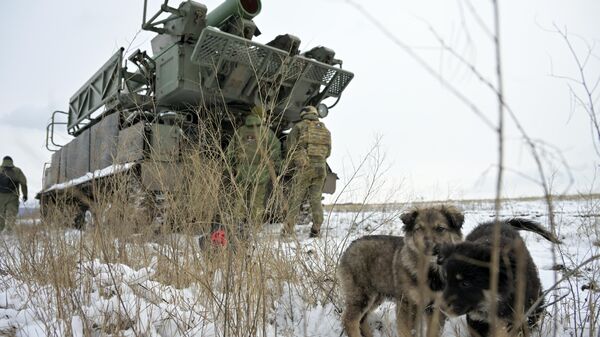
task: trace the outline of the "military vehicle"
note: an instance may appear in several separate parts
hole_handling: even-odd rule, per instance
[[[157,176],[157,165],[169,173],[177,172],[182,160],[181,154],[184,139],[195,139],[187,136],[198,132],[198,123],[209,115],[219,115],[224,147],[227,142],[227,133],[231,133],[253,106],[260,105],[267,107],[271,127],[283,141],[287,132],[299,118],[300,109],[307,105],[317,106],[322,118],[328,114],[325,99],[335,105],[353,77],[352,73],[342,69],[342,61],[335,58],[335,51],[325,47],[316,47],[304,52],[300,52],[300,39],[290,34],[279,35],[265,45],[251,40],[261,33],[252,19],[261,12],[261,0],[228,0],[209,13],[205,5],[194,1],[186,1],[173,8],[166,0],[152,17],[147,15],[147,1],[144,2],[142,29],[157,34],[151,41],[152,53],[140,50],[133,51],[125,60],[125,48],[119,48],[69,100],[68,111],[54,111],[47,127],[46,146],[52,152],[51,161],[44,169],[43,187],[38,196],[44,213],[58,197],[68,195],[72,203],[78,206],[82,216],[96,197],[93,186],[97,182],[127,171],[139,181],[144,192],[156,198],[173,189],[169,180]],[[62,124],[72,138],[67,144],[58,144],[54,132]],[[330,171],[325,188],[331,194],[335,189],[335,174]]]

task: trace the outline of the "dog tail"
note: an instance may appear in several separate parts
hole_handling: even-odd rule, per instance
[[[544,228],[537,222],[532,220],[520,218],[513,218],[506,221],[507,224],[518,230],[525,230],[530,231],[536,233],[540,235],[549,241],[558,244],[562,243],[556,236]]]

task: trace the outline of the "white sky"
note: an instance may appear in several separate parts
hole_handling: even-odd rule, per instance
[[[343,0],[263,0],[263,11],[255,20],[263,34],[256,40],[266,43],[279,34],[290,33],[301,38],[303,51],[320,44],[333,48],[344,62],[344,68],[354,72],[356,76],[325,122],[332,131],[334,147],[330,164],[343,180],[347,179],[379,135],[385,157],[385,188],[401,186],[394,199],[418,198],[433,199],[494,196],[497,136],[470,110],[402,49],[390,41],[358,10]],[[149,41],[154,34],[140,31],[143,1],[104,0],[100,2],[55,0],[49,1],[5,1],[0,16],[0,102],[0,155],[10,154],[27,175],[32,196],[40,189],[43,164],[51,157],[44,147],[46,124],[53,110],[67,110],[69,97],[121,46],[150,50]],[[569,92],[568,81],[551,75],[578,76],[578,71],[565,43],[553,30],[553,23],[568,30],[579,56],[585,54],[584,40],[592,45],[600,41],[600,0],[530,0],[532,1],[500,1],[502,55],[506,98],[530,136],[558,148],[568,164],[574,180],[569,193],[599,191],[594,181],[598,158],[593,147],[589,119],[584,111],[575,105]],[[494,95],[451,55],[441,49],[428,27],[432,26],[447,43],[481,71],[492,83],[496,83],[492,44],[471,12],[467,0],[429,0],[407,1],[372,0],[359,1],[366,10],[390,30],[397,39],[410,46],[448,81],[479,106],[489,120],[497,121],[497,109]],[[512,123],[507,120],[506,164],[511,170],[505,177],[504,191],[507,196],[541,195],[541,188],[521,175],[537,175],[531,156]],[[564,193],[568,182],[566,171],[557,159],[546,156],[555,193]],[[587,64],[586,73],[592,85],[600,76],[599,46]],[[472,2],[482,22],[492,29],[491,2]],[[149,1],[149,12],[154,12],[162,1]],[[222,1],[206,0],[209,11]],[[355,200],[362,194],[359,186],[356,194],[343,198]]]

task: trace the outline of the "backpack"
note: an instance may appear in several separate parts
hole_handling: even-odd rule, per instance
[[[300,137],[300,144],[304,145],[307,151],[308,157],[314,157],[325,160],[328,156],[331,143],[331,136],[329,131],[322,122],[318,121],[308,120],[304,122],[307,124],[307,128]]]
[[[16,193],[17,191],[17,185],[14,181],[9,174],[12,170],[11,168],[2,168],[2,171],[0,171],[0,193]]]

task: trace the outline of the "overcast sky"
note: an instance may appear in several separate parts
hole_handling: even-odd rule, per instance
[[[393,199],[430,199],[494,197],[498,142],[492,129],[392,39],[408,46],[449,83],[478,107],[491,122],[497,123],[497,105],[495,95],[448,51],[443,49],[433,32],[496,85],[493,43],[486,32],[493,29],[491,2],[455,0],[380,0],[360,1],[366,14],[344,0],[263,0],[262,13],[254,20],[264,34],[256,40],[265,43],[280,34],[289,33],[300,37],[302,51],[321,44],[330,47],[355,76],[339,103],[325,120],[333,135],[333,152],[329,163],[345,182],[378,137],[382,138],[380,151],[385,157],[381,178],[386,180],[378,199],[383,199],[390,186],[400,186]],[[69,97],[120,47],[150,49],[149,41],[154,34],[140,31],[143,1],[104,0],[98,1],[5,1],[0,17],[0,39],[2,46],[0,57],[0,155],[10,154],[27,175],[32,193],[40,190],[43,164],[51,157],[44,147],[46,126],[52,110],[67,110]],[[529,136],[557,152],[544,153],[546,171],[556,193],[597,192],[599,187],[594,181],[599,159],[593,147],[589,117],[573,100],[569,86],[582,96],[579,85],[562,77],[578,77],[578,70],[565,42],[554,30],[554,25],[568,30],[577,53],[583,58],[586,52],[584,41],[591,45],[600,43],[600,0],[532,0],[528,1],[500,1],[501,38],[506,100],[516,114]],[[539,184],[524,176],[540,179],[530,153],[513,123],[507,117],[505,196],[541,195]],[[586,64],[586,75],[592,85],[600,76],[600,45]],[[343,200],[358,200],[364,192],[360,187],[368,177],[367,172],[360,172],[357,183]],[[369,14],[394,36],[386,35],[369,19]],[[149,12],[154,12],[162,1],[150,1]],[[209,11],[221,2],[216,0],[206,0]]]

